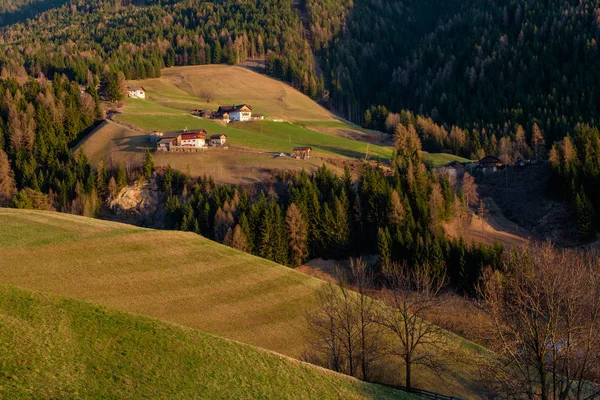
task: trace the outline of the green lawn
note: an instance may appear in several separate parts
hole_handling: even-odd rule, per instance
[[[0,284],[0,398],[16,400],[22,399],[275,399],[408,399],[412,396],[383,387],[366,383],[266,351],[189,329],[59,296],[44,294]]]
[[[431,162],[434,167],[442,166],[452,161],[456,160],[462,162],[466,162],[471,161],[464,158],[455,155],[444,153],[425,153],[425,158]]]
[[[290,153],[295,146],[311,146],[315,152],[327,155],[336,155],[355,158],[364,158],[367,150],[370,158],[379,157],[384,160],[390,158],[392,153],[392,147],[374,145],[359,141],[322,133],[287,122],[260,121],[239,123],[232,123],[225,126],[219,123],[189,115],[163,115],[169,108],[158,105],[146,99],[145,103],[151,104],[150,109],[161,110],[155,114],[147,113],[132,112],[128,105],[124,113],[114,117],[118,121],[133,125],[149,131],[156,130],[166,131],[204,128],[209,134],[224,133],[228,136],[228,140],[231,145],[256,149],[265,151]],[[138,105],[139,99],[135,105],[137,110]]]

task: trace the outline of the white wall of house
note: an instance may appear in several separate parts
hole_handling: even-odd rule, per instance
[[[233,111],[235,112],[231,112],[229,116],[231,121],[250,121],[251,119],[251,115],[252,115],[251,111]]]
[[[132,98],[145,99],[145,91],[141,90],[130,90],[128,93],[129,97]]]
[[[182,139],[181,142],[181,146],[192,147],[202,147],[205,145],[205,141],[206,140],[197,138],[195,139]]]

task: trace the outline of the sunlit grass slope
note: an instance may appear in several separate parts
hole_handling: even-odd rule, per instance
[[[273,350],[294,357],[299,357],[304,349],[305,331],[304,313],[312,304],[314,291],[321,285],[320,281],[290,269],[210,241],[195,234],[175,231],[154,231],[98,220],[57,213],[0,209],[0,282],[13,284],[37,290],[52,292],[158,318]]]
[[[273,353],[190,329],[60,296],[43,294],[0,284],[0,398],[9,399],[54,398],[119,399],[386,399],[411,398],[406,394],[375,385],[369,384]]]
[[[305,313],[315,306],[315,291],[324,284],[321,280],[307,276],[291,269],[229,248],[203,238],[193,233],[149,230],[111,222],[52,212],[31,211],[0,208],[0,282],[39,291],[50,292],[156,318],[278,352],[298,359],[306,348],[307,328]],[[414,370],[415,386],[443,393],[474,398],[480,389],[478,366],[471,361],[486,354],[485,350],[454,335],[449,335],[448,348],[455,355],[445,361],[453,366],[440,377],[421,368]],[[402,367],[390,361],[386,376],[393,382],[402,383]]]

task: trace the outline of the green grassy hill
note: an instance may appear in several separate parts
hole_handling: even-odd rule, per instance
[[[0,284],[0,399],[58,398],[101,399],[364,399],[393,399],[412,398],[409,395],[379,386],[361,382],[352,378],[266,351],[189,329],[59,296],[43,294]]]
[[[373,157],[390,158],[392,147],[373,143],[376,139],[380,141],[387,135],[367,131],[340,119],[305,95],[285,83],[242,67],[222,65],[203,65],[188,67],[176,67],[163,70],[161,78],[129,82],[134,86],[143,86],[147,91],[147,100],[128,99],[123,113],[115,116],[115,120],[141,128],[148,131],[157,130],[163,131],[202,128],[212,134],[221,132],[227,134],[231,145],[274,152],[289,152],[295,146],[312,146],[315,152],[327,155],[350,157],[364,157],[367,152]],[[191,116],[190,111],[197,108],[217,109],[218,105],[239,104],[246,103],[253,107],[253,112],[263,114],[270,119],[282,119],[286,123],[266,121],[250,123],[234,123],[227,125]],[[202,96],[202,92],[210,92],[214,97],[208,104]],[[368,141],[372,142],[367,150]]]
[[[34,290],[67,296],[193,328],[297,358],[302,356],[308,336],[305,313],[314,307],[314,293],[324,282],[294,270],[213,242],[192,233],[175,231],[158,231],[105,221],[58,213],[0,208],[0,284],[9,284]],[[469,361],[486,354],[485,350],[454,335],[449,335],[448,347],[454,355],[447,363],[452,367],[440,377],[426,370],[417,368],[414,372],[415,386],[422,388],[472,399],[480,389],[478,367]],[[390,361],[389,380],[400,382],[402,378],[401,368]]]
[[[243,157],[253,159],[241,166],[247,173],[231,181],[226,173],[219,181],[230,183],[261,178],[254,170],[270,171],[306,168],[311,171],[324,161],[299,162],[285,157],[273,163],[274,155],[265,153],[290,153],[293,148],[299,146],[311,146],[315,155],[323,157],[364,158],[389,160],[393,150],[388,135],[363,129],[339,118],[309,98],[285,83],[241,67],[222,65],[204,65],[163,69],[161,78],[129,82],[130,85],[143,86],[147,91],[147,100],[127,99],[121,113],[114,115],[113,119],[122,125],[110,123],[102,125],[80,143],[94,167],[100,159],[112,158],[117,163],[139,163],[146,148],[152,147],[147,134],[154,130],[166,131],[205,128],[209,134],[226,133],[234,155],[223,162],[225,169],[234,169],[238,167],[238,160]],[[249,103],[255,113],[263,113],[268,120],[225,125],[219,122],[195,117],[191,113],[192,109],[203,108],[216,109],[219,104]],[[214,164],[215,158],[228,157],[224,151],[214,149],[203,153],[181,154],[155,154],[156,165],[163,166],[170,164],[177,169],[190,170],[193,175],[215,174],[205,166]],[[435,166],[447,162],[449,155],[431,155],[430,159]],[[201,94],[206,91],[212,92],[213,98],[208,104]]]

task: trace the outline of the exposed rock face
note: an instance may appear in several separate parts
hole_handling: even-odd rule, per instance
[[[155,226],[162,223],[164,211],[164,195],[160,190],[155,178],[144,182],[137,181],[131,185],[124,188],[113,198],[109,202],[109,208],[114,219],[138,225],[157,227]]]

